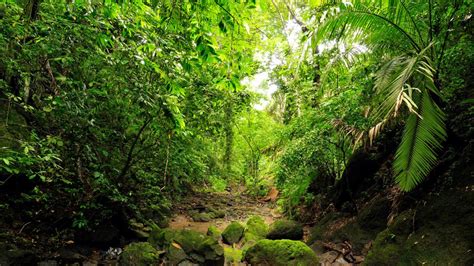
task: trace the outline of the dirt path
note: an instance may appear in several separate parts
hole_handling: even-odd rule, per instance
[[[209,226],[213,225],[222,230],[233,221],[245,223],[248,218],[254,215],[260,216],[269,224],[282,216],[276,211],[275,203],[269,202],[264,202],[239,192],[195,192],[194,194],[187,197],[174,205],[174,215],[170,222],[169,227],[173,229],[183,229],[185,228],[201,232],[206,233]],[[211,215],[210,219],[199,219],[202,214],[215,213],[220,213],[219,218]]]

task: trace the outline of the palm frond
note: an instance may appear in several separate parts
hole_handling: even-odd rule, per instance
[[[419,96],[419,115],[411,113],[406,123],[401,143],[396,153],[393,166],[395,175],[395,179],[398,184],[404,191],[408,191],[412,189],[424,179],[435,165],[437,160],[437,152],[442,148],[442,143],[446,138],[446,133],[444,121],[445,115],[441,109],[434,103],[429,94],[429,90],[424,90]]]
[[[407,107],[410,112],[417,114],[417,106],[412,98],[414,91],[419,91],[427,89],[436,94],[438,93],[433,81],[434,73],[431,60],[425,54],[428,50],[430,45],[418,54],[410,56],[406,55],[395,57],[382,66],[376,74],[375,84],[375,88],[382,99],[380,107],[376,110],[375,117],[380,120],[386,120],[392,117],[396,117],[400,111],[403,104]],[[423,84],[423,88],[414,87],[409,83]]]
[[[423,41],[418,37],[419,27],[407,18],[411,18],[408,12],[400,6],[391,6],[390,8],[377,10],[371,9],[362,4],[355,3],[354,5],[340,5],[335,14],[324,21],[318,30],[316,39],[320,42],[330,39],[334,39],[348,43],[355,42],[365,43],[370,50],[384,50],[391,49],[408,51],[413,50],[420,52],[423,46]]]

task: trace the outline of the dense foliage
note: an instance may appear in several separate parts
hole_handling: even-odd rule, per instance
[[[390,156],[390,184],[409,192],[424,181],[438,162],[438,156],[450,134],[458,136],[472,129],[462,121],[472,122],[472,65],[474,54],[471,1],[394,1],[390,0],[318,1],[237,1],[209,0],[99,1],[10,0],[0,3],[0,184],[2,210],[24,205],[26,219],[34,220],[38,213],[60,213],[60,220],[44,215],[55,227],[89,229],[114,218],[119,212],[143,220],[163,221],[173,201],[193,189],[223,190],[231,186],[245,186],[250,194],[263,197],[273,185],[281,192],[279,204],[291,216],[296,207],[320,201],[322,194],[344,185],[351,191],[344,174],[352,155],[372,149],[379,140],[399,147]],[[380,139],[388,131],[392,136]]]
[[[110,216],[110,204],[124,205],[149,217],[161,217],[169,206],[170,196],[185,192],[190,183],[205,183],[208,176],[224,175],[223,146],[232,141],[231,131],[235,115],[249,106],[252,96],[241,88],[240,79],[252,72],[251,46],[254,34],[243,27],[255,6],[252,2],[234,3],[208,1],[178,4],[166,1],[141,2],[87,1],[28,1],[24,3],[9,1],[1,4],[0,60],[2,127],[2,144],[0,166],[3,182],[25,180],[26,187],[18,189],[24,202],[38,202],[38,207],[47,206],[43,211],[60,210],[67,212],[65,220],[80,228],[91,226]]]

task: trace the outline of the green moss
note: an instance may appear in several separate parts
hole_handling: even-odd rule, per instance
[[[282,266],[299,265],[303,266],[312,265],[318,265],[318,260],[315,254],[307,245],[300,241],[286,240],[272,240],[264,239],[259,241],[245,252],[244,256],[244,260],[252,265],[269,265]]]
[[[214,210],[211,212],[211,216],[214,218],[224,218],[226,214],[225,211],[219,210]]]
[[[248,232],[256,236],[263,238],[265,238],[268,233],[269,228],[267,224],[265,222],[262,217],[258,216],[253,216],[247,221],[246,226],[246,232]]]
[[[150,233],[148,238],[148,242],[153,246],[157,248],[163,248],[168,246],[172,241],[175,236],[176,231],[166,228],[167,229],[154,228]]]
[[[170,245],[167,250],[166,257],[168,262],[173,265],[176,265],[183,261],[187,259],[188,256],[184,250],[174,245]]]
[[[231,224],[227,226],[225,230],[222,233],[222,237],[224,242],[228,244],[233,244],[239,242],[242,237],[244,232],[244,228],[240,223],[236,222],[232,222]]]
[[[215,226],[213,225],[208,228],[207,235],[213,238],[214,239],[219,240],[221,237],[221,231]]]
[[[298,240],[302,239],[303,235],[303,229],[302,225],[294,221],[286,220],[278,220],[273,223],[270,228],[269,232],[266,237],[269,239],[283,239]]]
[[[155,265],[159,263],[159,256],[157,251],[150,243],[146,242],[141,242],[137,243],[133,243],[125,247],[123,252],[120,258],[120,265],[133,265],[135,266],[140,265]]]
[[[226,261],[232,263],[236,263],[241,262],[243,253],[242,250],[236,249],[229,247],[225,247],[224,250],[225,257]]]
[[[166,258],[172,263],[176,264],[185,259],[195,263],[213,263],[223,261],[224,257],[224,250],[219,244],[217,240],[211,237],[195,231],[189,230],[154,229],[150,234],[149,241],[155,247],[167,250]]]
[[[243,239],[243,243],[245,243],[249,241],[257,241],[266,238],[269,228],[268,226],[263,219],[259,216],[253,216],[247,221]]]

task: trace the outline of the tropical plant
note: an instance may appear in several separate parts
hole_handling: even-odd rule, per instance
[[[436,164],[436,156],[446,138],[445,115],[439,105],[441,100],[440,87],[438,80],[440,63],[443,59],[445,46],[452,22],[461,3],[457,0],[450,3],[435,3],[431,0],[424,3],[397,1],[361,1],[350,3],[345,1],[330,10],[328,17],[314,35],[316,42],[320,44],[334,39],[337,43],[359,43],[365,47],[370,55],[383,61],[376,74],[374,87],[377,94],[373,116],[379,121],[367,134],[370,141],[374,139],[386,123],[397,117],[407,117],[401,143],[397,150],[393,167],[396,181],[403,190],[409,191],[422,181]],[[354,54],[349,53],[345,58],[353,66]],[[435,19],[438,15],[447,20]]]

